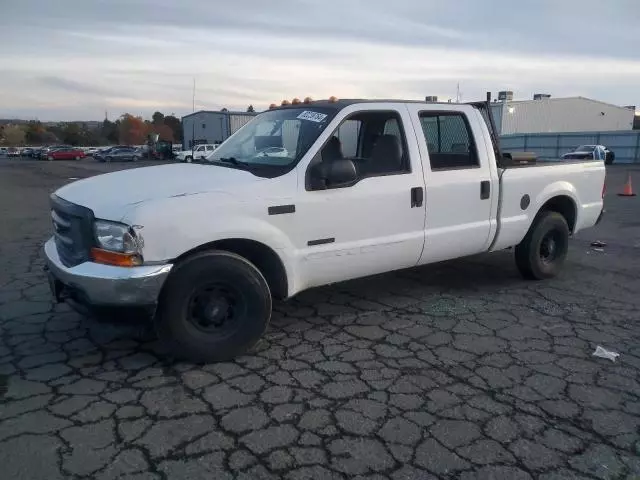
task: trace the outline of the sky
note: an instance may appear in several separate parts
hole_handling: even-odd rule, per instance
[[[487,91],[513,90],[515,99],[530,99],[534,93],[548,93],[555,97],[583,96],[620,105],[640,105],[640,0],[361,0],[239,0],[234,2],[195,0],[0,0],[0,118],[39,119],[43,121],[90,120],[114,119],[126,112],[148,118],[155,111],[181,116],[191,112],[195,79],[195,110],[245,110],[250,103],[258,110],[294,97],[385,98],[422,99],[427,95],[437,95],[440,100],[456,99],[459,84],[460,101],[484,100]]]

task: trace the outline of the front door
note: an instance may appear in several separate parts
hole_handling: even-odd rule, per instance
[[[306,166],[299,169],[299,195],[296,201],[296,229],[295,240],[301,277],[305,282],[305,288],[412,266],[418,262],[424,243],[425,208],[422,199],[424,183],[419,152],[414,142],[408,143],[405,138],[415,135],[405,105],[390,104],[383,110],[368,110],[358,104],[344,109],[340,124],[327,139],[319,154],[324,162],[331,162],[337,159],[349,159],[357,165],[357,179],[352,184],[335,188],[312,190],[304,181],[311,170]]]
[[[495,169],[490,159],[489,147],[486,143],[481,114],[473,110],[470,115],[467,107],[449,106],[445,109],[438,105],[410,104],[408,108],[413,120],[423,159],[426,190],[426,231],[425,246],[420,260],[421,264],[430,263],[479,253],[488,249],[496,226],[495,222],[498,199],[498,184]]]

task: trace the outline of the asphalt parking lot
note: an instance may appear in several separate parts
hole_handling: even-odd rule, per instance
[[[508,251],[389,274],[305,292],[288,302],[278,304],[269,331],[255,351],[232,362],[200,366],[167,359],[145,323],[97,323],[51,301],[43,269],[41,246],[50,233],[48,194],[69,181],[140,164],[99,164],[89,159],[78,162],[46,162],[0,159],[0,478],[8,480],[76,478],[115,479],[383,479],[640,479],[640,199],[616,197],[630,171],[640,184],[640,167],[611,167],[608,173],[607,215],[600,225],[573,238],[569,261],[559,279],[534,284],[520,279]],[[591,356],[597,344],[621,354],[616,362]],[[590,246],[595,239],[608,244],[600,249]]]

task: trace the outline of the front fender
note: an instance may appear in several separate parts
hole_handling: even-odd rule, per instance
[[[272,249],[280,258],[287,274],[289,292],[296,291],[297,273],[293,256],[294,246],[284,229],[293,221],[292,217],[287,215],[269,216],[263,202],[239,202],[232,194],[218,193],[214,197],[210,194],[196,194],[140,205],[127,215],[126,223],[137,225],[144,242],[143,255],[145,263],[166,263],[198,247],[215,241],[231,239],[243,239],[258,242]]]

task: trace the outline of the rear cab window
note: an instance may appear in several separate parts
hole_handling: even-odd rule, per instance
[[[428,150],[431,169],[435,171],[443,170],[479,168],[479,160],[476,146],[469,122],[465,114],[461,112],[443,112],[421,111],[419,115],[420,122]]]

